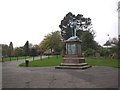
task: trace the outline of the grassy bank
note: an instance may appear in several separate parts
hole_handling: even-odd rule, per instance
[[[99,57],[100,58],[92,57],[86,57],[85,59],[87,64],[88,62],[89,65],[96,66],[106,66],[119,68],[118,67],[120,68],[120,65],[118,65],[118,60],[116,59],[105,58]],[[52,57],[48,58],[50,59],[46,58],[42,59],[43,60],[38,60],[30,61],[29,63],[29,67],[35,67],[50,66],[55,66],[59,65],[62,61],[62,59],[63,61],[62,56],[57,56],[59,57],[54,56]],[[25,63],[21,63],[23,64],[20,64],[20,66],[25,66]]]
[[[52,56],[54,57],[44,58],[42,60],[38,60],[30,61],[29,63],[29,67],[36,67],[49,66],[55,66],[59,65],[62,61],[62,56],[57,56],[59,57],[56,56]],[[25,63],[23,63],[18,66],[25,66]]]
[[[120,63],[119,65],[120,61],[120,60],[108,58],[100,57],[99,58],[93,57],[87,57],[86,60],[87,63],[94,66],[104,66],[117,67],[118,68],[119,67],[120,69]]]

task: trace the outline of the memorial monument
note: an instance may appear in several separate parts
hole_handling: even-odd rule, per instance
[[[66,46],[65,54],[63,58],[63,62],[58,66],[57,66],[54,68],[61,69],[82,69],[90,67],[92,67],[86,63],[85,64],[85,59],[82,55],[81,49],[81,45],[82,41],[80,39],[76,34],[77,30],[79,30],[80,26],[79,28],[79,21],[74,18],[72,21],[69,21],[69,24],[72,29],[72,37],[71,37],[68,39],[64,41],[64,42]]]

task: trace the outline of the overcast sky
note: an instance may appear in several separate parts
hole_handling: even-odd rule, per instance
[[[14,46],[15,47],[19,46],[23,46],[27,40],[31,43],[34,44],[38,44],[43,40],[44,36],[51,32],[58,30],[60,31],[59,25],[64,16],[69,12],[71,12],[76,15],[79,14],[83,14],[85,18],[86,17],[90,17],[92,19],[93,29],[95,30],[96,34],[95,40],[101,45],[103,45],[106,41],[110,37],[118,37],[118,18],[117,5],[119,0],[0,0],[0,44],[8,44],[9,46],[10,41],[12,41]],[[109,34],[109,36],[108,38],[107,34]]]

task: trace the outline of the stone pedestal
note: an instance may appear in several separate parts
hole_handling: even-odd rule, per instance
[[[66,45],[66,49],[65,54],[63,59],[63,63],[62,63],[58,66],[57,66],[54,68],[61,69],[84,69],[90,67],[92,67],[86,63],[85,62],[85,57],[84,59],[81,55],[81,41],[77,36],[73,36],[75,37],[72,37],[65,41],[64,42]]]
[[[63,59],[63,63],[85,63],[85,58],[75,55],[70,55],[72,56],[68,55],[65,55]]]
[[[66,52],[63,59],[63,63],[85,63],[85,59],[82,57],[81,56],[81,40],[76,36],[77,37],[72,37],[65,41],[64,42],[66,45]]]

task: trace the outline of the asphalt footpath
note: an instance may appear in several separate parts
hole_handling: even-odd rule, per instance
[[[50,67],[19,67],[18,65],[23,62],[25,62],[25,60],[19,60],[17,61],[13,61],[1,62],[2,64],[2,88],[118,88],[118,68],[109,67],[103,66],[93,66],[90,68],[82,70],[74,69],[55,69],[55,67],[54,66]],[[35,57],[35,60],[41,58],[39,57]],[[30,62],[32,59],[33,58],[29,58]],[[46,56],[43,56],[43,58],[46,58]]]

